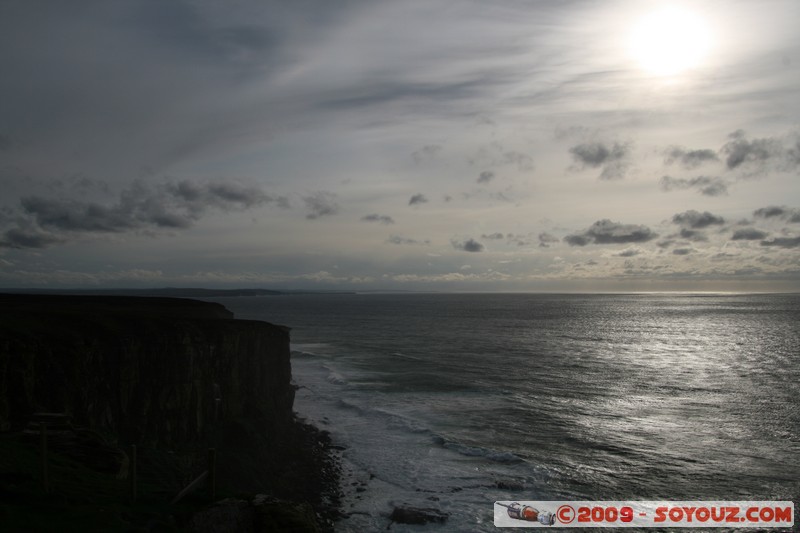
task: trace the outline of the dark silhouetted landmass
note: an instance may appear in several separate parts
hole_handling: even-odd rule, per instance
[[[174,494],[158,497],[144,489],[139,507],[125,507],[124,501],[104,501],[95,488],[98,478],[112,484],[115,478],[75,455],[76,444],[94,447],[91,454],[109,458],[102,465],[103,471],[116,471],[116,478],[126,477],[128,447],[135,444],[152,464],[150,476],[167,478],[214,447],[217,451],[219,497],[266,494],[258,508],[241,499],[246,520],[271,520],[267,508],[282,509],[308,527],[297,531],[316,530],[307,519],[320,511],[323,523],[336,513],[337,467],[329,454],[327,434],[298,421],[293,413],[294,387],[291,383],[289,328],[259,321],[237,320],[222,304],[175,298],[81,295],[72,296],[0,294],[0,456],[0,514],[20,525],[52,515],[51,519],[81,524],[73,509],[93,516],[93,508],[116,509],[119,529],[104,522],[100,530],[127,531],[146,526],[142,521],[191,523],[190,509],[165,505]],[[35,456],[37,440],[24,439],[31,422],[58,420],[59,428],[53,428],[53,457],[73,480],[68,489],[56,483],[50,496],[40,496]]]

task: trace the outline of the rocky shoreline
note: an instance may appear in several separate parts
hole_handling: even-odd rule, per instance
[[[238,481],[240,489],[246,489],[250,496],[222,499],[192,515],[185,525],[188,531],[200,533],[285,531],[330,533],[334,531],[336,521],[341,515],[341,490],[340,485],[341,467],[327,432],[297,420],[293,435],[286,439],[285,448],[264,453],[261,449],[261,458],[253,482]]]

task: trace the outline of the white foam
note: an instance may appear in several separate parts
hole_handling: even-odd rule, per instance
[[[397,396],[373,390],[362,390],[351,384],[358,383],[356,370],[339,365],[331,360],[306,358],[297,361],[293,369],[296,381],[304,387],[297,392],[295,408],[300,415],[330,432],[334,443],[345,448],[341,453],[344,468],[343,489],[346,495],[343,501],[343,513],[352,513],[337,524],[336,531],[383,531],[389,524],[389,515],[395,505],[433,507],[451,514],[446,523],[421,526],[392,525],[391,531],[494,531],[492,520],[493,501],[501,494],[496,487],[496,479],[520,479],[519,467],[523,460],[509,453],[461,444],[443,435],[416,416],[425,406],[404,406]]]

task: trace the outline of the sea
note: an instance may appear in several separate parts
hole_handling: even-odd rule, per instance
[[[215,299],[243,319],[262,320],[291,327],[291,365],[297,391],[295,409],[299,416],[329,432],[344,467],[342,517],[336,531],[494,531],[494,501],[609,500],[776,500],[800,502],[800,294],[443,294],[395,293],[390,294],[300,294]],[[391,523],[391,512],[399,506],[435,509],[448,515],[446,522],[415,525]]]

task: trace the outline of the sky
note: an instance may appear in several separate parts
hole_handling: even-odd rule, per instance
[[[605,1],[350,0],[330,1],[201,0],[0,0],[0,288],[184,287],[458,291],[800,291],[800,3],[795,0]]]

